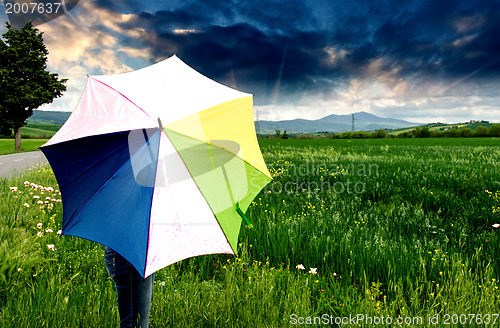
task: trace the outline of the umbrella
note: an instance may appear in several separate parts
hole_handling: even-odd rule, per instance
[[[174,55],[166,60],[136,71],[113,75],[89,76],[85,89],[75,109],[65,124],[41,149],[52,167],[61,191],[63,204],[63,221],[62,234],[82,237],[108,246],[123,256],[145,277],[166,266],[186,258],[207,254],[225,253],[236,254],[239,231],[243,220],[250,224],[244,214],[254,198],[271,179],[257,142],[253,117],[253,96],[222,85],[204,76],[191,68]]]

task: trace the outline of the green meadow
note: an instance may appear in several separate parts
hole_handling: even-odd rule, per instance
[[[150,322],[150,327],[288,327],[303,326],[372,327],[376,325],[399,327],[500,325],[498,315],[500,307],[500,232],[496,225],[500,222],[500,138],[445,138],[441,139],[260,140],[262,152],[274,179],[255,199],[247,213],[254,228],[241,227],[238,256],[212,255],[185,260],[156,272]],[[58,235],[62,220],[62,203],[57,184],[50,167],[40,166],[10,180],[0,180],[0,327],[118,327],[118,314],[114,286],[105,269],[102,246],[83,239]]]
[[[37,123],[29,122],[28,124],[21,128],[21,134],[22,138],[21,143],[21,151],[33,151],[45,143],[60,129],[61,125],[54,124],[48,123]],[[8,154],[15,153],[15,143],[13,137],[11,138],[6,138],[0,139],[0,155],[4,155]]]
[[[36,139],[50,139],[61,127],[61,125],[54,124],[48,123],[41,123],[29,122],[25,126],[21,128],[21,134],[23,138]]]
[[[21,142],[21,151],[25,152],[26,151],[33,151],[37,150],[37,149],[48,141],[48,139],[22,139]],[[14,139],[0,139],[0,155],[4,155],[8,154],[15,153],[15,143]]]

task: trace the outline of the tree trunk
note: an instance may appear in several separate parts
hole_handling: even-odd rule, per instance
[[[21,126],[14,128],[15,134],[15,151],[20,151],[21,149]]]

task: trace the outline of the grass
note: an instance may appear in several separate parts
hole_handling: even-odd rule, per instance
[[[456,138],[447,139],[260,140],[263,153],[274,180],[255,200],[247,212],[255,229],[242,228],[238,256],[212,255],[185,260],[156,272],[150,327],[283,327],[323,320],[334,326],[341,326],[341,319],[363,314],[365,319],[355,322],[361,326],[370,326],[369,318],[401,318],[417,326],[421,318],[425,327],[432,320],[442,324],[464,319],[460,314],[482,314],[466,319],[493,323],[500,304],[498,249],[500,245],[499,231],[492,226],[499,222],[500,191],[499,170],[500,140],[491,138]],[[118,316],[113,284],[105,270],[102,246],[81,239],[57,235],[62,219],[60,196],[50,168],[39,167],[11,180],[0,179],[0,298],[0,327],[117,327]],[[24,181],[54,189],[25,187]]]
[[[61,125],[46,123],[34,123],[30,122],[25,126],[21,128],[21,136],[22,134],[21,147],[23,152],[28,151],[32,151],[36,150],[55,134],[61,127]],[[4,155],[8,154],[15,153],[14,138],[8,139],[0,139],[0,155]]]
[[[21,151],[23,152],[34,151],[44,144],[49,140],[45,139],[22,139],[21,144]],[[15,143],[14,139],[0,139],[0,155],[4,155],[14,153],[16,153],[15,149]]]
[[[23,138],[40,139],[49,139],[56,133],[54,132],[42,129],[27,127],[22,127],[21,131]]]

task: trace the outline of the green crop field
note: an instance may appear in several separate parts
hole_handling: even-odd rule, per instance
[[[46,123],[30,123],[25,126],[21,128],[21,134],[30,138],[41,138],[48,139],[54,135],[61,127],[61,125]]]
[[[255,228],[241,227],[239,256],[211,255],[185,260],[158,271],[156,275],[151,312],[150,327],[286,327],[319,325],[368,327],[383,323],[390,327],[499,325],[500,291],[500,230],[495,228],[500,221],[500,138],[444,138],[439,139],[281,140],[260,140],[261,148],[274,180],[257,197],[247,213]],[[0,327],[118,327],[118,313],[113,283],[105,270],[102,246],[78,238],[57,235],[62,219],[62,206],[57,184],[49,167],[39,167],[11,180],[0,179]]]

